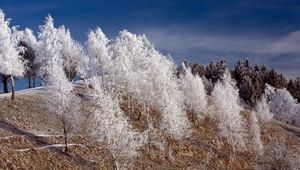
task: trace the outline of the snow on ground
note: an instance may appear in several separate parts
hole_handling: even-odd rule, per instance
[[[19,95],[25,94],[28,95],[33,95],[39,93],[41,91],[45,90],[45,88],[43,87],[36,87],[34,88],[30,88],[16,91],[16,96]],[[88,81],[79,80],[74,82],[73,83],[74,87],[80,87],[88,83]],[[10,97],[11,95],[11,93],[3,93],[1,94],[0,95],[0,99],[4,99]]]
[[[16,91],[16,95],[25,94],[30,95],[38,93],[43,90],[44,90],[44,87],[35,87],[37,88],[33,88],[27,89]],[[4,94],[0,94],[0,99],[3,98],[1,99],[7,98],[11,96],[11,93],[2,93]]]

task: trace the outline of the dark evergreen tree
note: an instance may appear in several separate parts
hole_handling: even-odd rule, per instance
[[[235,68],[232,72],[233,76],[237,83],[237,85],[239,89],[239,93],[240,97],[244,102],[250,106],[255,106],[256,102],[260,97],[262,93],[263,89],[263,82],[262,82],[258,72],[259,68],[257,65],[254,69],[253,69],[248,59],[244,61],[240,60],[235,67]]]
[[[297,102],[300,103],[300,77],[295,78],[297,79],[290,79],[290,81],[289,81],[287,89],[296,100],[297,98]]]
[[[274,87],[276,88],[283,89],[281,88],[286,88],[288,83],[287,82],[287,81],[283,75],[278,73],[277,72],[275,69],[271,69],[271,70],[268,75],[266,79],[266,82],[265,83],[269,84]]]
[[[224,73],[225,73],[226,69],[229,69],[227,62],[224,60],[222,60],[216,63],[213,61],[212,60],[210,64],[206,66],[206,72],[205,77],[209,80],[214,84],[223,77]]]

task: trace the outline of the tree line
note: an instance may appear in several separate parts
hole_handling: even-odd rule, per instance
[[[299,104],[300,100],[300,77],[288,79],[281,73],[277,72],[274,68],[270,69],[265,65],[261,65],[255,64],[253,67],[248,59],[238,61],[234,68],[230,70],[231,75],[233,79],[234,79],[239,90],[239,95],[242,100],[250,107],[254,107],[263,94],[267,84],[268,84],[278,89],[287,89],[292,96],[296,99]],[[193,74],[202,77],[206,78],[206,85],[208,89],[212,89],[212,87],[217,81],[221,79],[224,74],[225,70],[230,69],[229,66],[225,60],[221,60],[217,62],[212,61],[207,65],[196,63],[192,63],[184,60],[184,65],[190,68]],[[182,74],[182,66],[178,68],[178,74]]]
[[[270,69],[265,65],[261,65],[255,64],[253,67],[248,59],[238,61],[234,68],[230,70],[231,75],[233,79],[237,82],[237,86],[239,90],[239,96],[248,106],[253,107],[255,106],[257,102],[261,97],[265,89],[267,84],[279,89],[286,88],[290,93],[297,101],[299,104],[300,100],[300,77],[292,78],[289,80],[281,73],[280,73],[274,69]],[[230,69],[228,64],[227,64],[226,60],[221,60],[217,62],[213,61],[206,65],[197,63],[193,63],[186,61],[183,62],[186,67],[190,68],[193,75],[197,75],[201,77],[205,78],[205,83],[208,93],[210,93],[215,83],[222,78],[226,69]],[[26,88],[32,88],[36,87],[36,78],[38,77],[38,73],[40,65],[36,60],[36,51],[25,41],[19,41],[17,46],[23,50],[19,52],[21,59],[25,64],[26,69],[24,75],[23,79],[26,79],[28,83]],[[76,66],[64,63],[64,71],[70,81],[74,81],[78,73]],[[3,86],[2,93],[9,93],[8,86],[10,79],[10,75],[6,75],[0,72],[0,79]],[[177,70],[178,75],[182,74],[182,64]]]

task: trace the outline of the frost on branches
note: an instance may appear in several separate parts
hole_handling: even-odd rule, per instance
[[[31,29],[27,28],[26,27],[22,34],[22,36],[20,40],[21,41],[22,41],[28,44],[31,48],[35,48],[36,46],[37,40],[33,33]]]
[[[38,58],[37,59],[40,64],[41,64],[40,69],[40,73],[39,73],[45,80],[47,84],[55,85],[55,79],[49,78],[47,78],[47,76],[58,75],[60,75],[62,70],[58,70],[52,69],[50,70],[59,73],[53,74],[54,73],[49,73],[49,67],[56,67],[60,68],[63,64],[63,59],[61,53],[63,46],[61,42],[60,44],[60,38],[58,33],[58,29],[54,27],[53,19],[49,15],[46,19],[44,26],[40,26],[40,31],[38,34],[38,39],[39,39],[38,43],[37,54]]]
[[[78,130],[80,120],[79,107],[80,101],[73,91],[73,86],[68,80],[65,74],[63,67],[63,57],[61,52],[64,44],[60,43],[59,30],[54,27],[53,20],[50,16],[48,16],[45,25],[40,28],[39,39],[39,48],[38,55],[39,59],[43,61],[41,65],[41,74],[43,77],[44,84],[46,91],[44,98],[44,103],[47,109],[52,113],[56,114],[62,123],[63,127],[65,143],[65,152],[67,152],[68,133],[73,132]]]
[[[250,130],[252,137],[252,143],[251,141],[252,146],[252,150],[259,154],[260,155],[264,154],[263,153],[263,145],[261,139],[261,133],[259,124],[257,116],[257,113],[253,111],[252,111],[250,115]]]
[[[22,60],[27,60],[25,64],[26,70],[25,77],[27,73],[28,75],[28,71],[30,71],[32,65],[34,64],[35,56],[34,54],[37,47],[37,40],[33,33],[31,29],[27,28],[24,29],[26,30],[17,30],[17,27],[13,27],[13,34],[12,34],[14,43],[17,44],[17,49],[19,50],[19,54],[22,56]],[[27,49],[31,55],[28,55],[28,53],[26,57],[26,55]]]
[[[270,107],[267,102],[267,96],[265,95],[264,94],[261,98],[260,102],[259,100],[255,108],[256,112],[258,113],[258,117],[261,124],[263,124],[272,120],[273,116],[273,115],[270,111]]]
[[[9,20],[5,20],[5,15],[1,9],[0,10],[0,67],[0,74],[1,74],[5,76],[9,76],[11,80],[12,90],[12,99],[14,99],[14,82],[13,77],[23,77],[25,71],[24,62],[19,54],[20,51],[18,50],[17,45],[14,40],[14,36],[12,35],[12,31],[10,27],[9,26]]]
[[[222,81],[218,81],[213,90],[211,96],[212,103],[214,108],[215,112],[213,116],[219,124],[218,125],[220,136],[226,138],[229,144],[231,144],[233,148],[238,149],[243,149],[245,145],[243,138],[244,136],[244,129],[245,124],[243,119],[241,115],[240,116],[241,107],[239,104],[239,97],[238,90],[235,85],[234,81],[231,78],[229,71],[227,70],[223,76]]]
[[[285,122],[290,124],[294,124],[299,127],[300,127],[300,106],[296,101],[286,89],[277,89],[269,85],[267,85],[264,95],[266,95],[268,99],[268,103],[270,108],[270,111],[274,114],[274,118]]]
[[[22,42],[26,43],[29,47],[34,48],[36,47],[37,40],[33,33],[31,29],[27,28],[23,29],[25,30],[20,30],[16,29],[19,27],[12,27],[12,36],[14,44],[16,44],[17,48],[19,46],[20,42]],[[23,49],[18,49],[21,50]]]
[[[96,28],[95,31],[93,31],[91,30],[88,36],[88,41],[86,42],[89,59],[90,63],[89,62],[91,69],[90,67],[90,72],[92,72],[92,74],[105,74],[104,70],[105,71],[107,70],[112,66],[111,64],[111,60],[110,56],[108,52],[108,43],[109,41],[105,34],[104,34],[100,28]]]
[[[48,16],[44,25],[40,27],[40,32],[38,36],[39,40],[37,50],[38,57],[38,61],[41,65],[40,69],[40,73],[43,77],[47,75],[46,67],[47,63],[56,62],[63,67],[63,72],[65,72],[67,77],[69,81],[74,80],[78,72],[81,74],[84,74],[85,65],[87,64],[87,59],[84,54],[82,46],[73,40],[68,29],[67,31],[64,26],[60,26],[59,28],[55,28],[52,17]]]
[[[179,91],[179,87],[175,75],[175,65],[172,61],[155,50],[146,37],[133,34],[125,30],[120,32],[118,37],[111,41],[108,40],[99,28],[90,33],[88,43],[89,54],[92,56],[98,65],[94,68],[102,69],[94,71],[102,74],[104,86],[110,83],[109,87],[114,86],[118,92],[120,92],[125,96],[131,96],[143,104],[150,106],[160,111],[162,114],[161,128],[178,139],[188,135],[190,126],[185,111],[183,103],[183,94]],[[93,42],[99,42],[96,44]],[[149,115],[151,118],[151,113]]]
[[[179,81],[180,85],[180,90],[183,91],[184,97],[184,103],[186,104],[188,111],[191,111],[195,113],[199,119],[202,119],[206,110],[207,104],[207,98],[205,88],[202,80],[199,76],[195,75],[195,77],[192,73],[190,69],[186,68],[184,64],[182,64],[182,66],[184,70],[184,74],[181,76]]]
[[[126,117],[124,112],[121,110],[118,99],[114,95],[107,91],[103,89],[102,83],[100,78],[96,78],[92,78],[93,92],[93,98],[94,103],[92,108],[94,121],[93,130],[97,135],[98,139],[102,142],[104,142],[111,153],[116,162],[123,160],[120,158],[126,158],[126,160],[130,160],[138,156],[138,149],[143,145],[146,138],[144,133],[140,133],[134,130],[129,123]]]
[[[88,59],[85,54],[83,48],[81,44],[72,39],[71,34],[69,30],[64,28],[64,26],[61,26],[59,30],[60,37],[62,45],[63,45],[62,54],[64,62],[63,61],[64,70],[66,74],[69,81],[74,81],[78,73],[81,77],[85,76],[85,68],[88,63]]]

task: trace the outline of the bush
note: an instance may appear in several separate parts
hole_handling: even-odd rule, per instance
[[[280,140],[276,139],[278,140],[273,141],[264,148],[264,153],[261,159],[257,160],[256,165],[257,163],[256,169],[260,169],[265,170],[263,169],[282,170],[298,170],[300,167],[300,155],[299,150],[294,151],[290,148],[287,147],[286,141],[282,139]]]
[[[264,94],[261,99],[257,104],[255,108],[256,112],[258,113],[259,121],[260,121],[262,125],[263,124],[270,121],[271,119],[272,121],[273,115],[270,111],[270,107],[267,102],[266,97]]]

